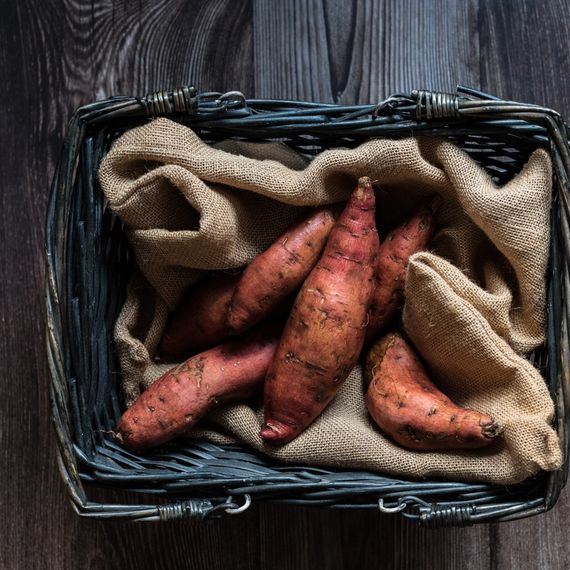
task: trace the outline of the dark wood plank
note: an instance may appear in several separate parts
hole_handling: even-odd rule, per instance
[[[0,494],[0,512],[5,513],[0,550],[0,568],[39,568],[41,558],[47,559],[56,566],[64,564],[64,553],[69,550],[65,538],[66,530],[76,524],[70,517],[54,462],[52,429],[48,413],[47,378],[44,351],[44,320],[42,244],[47,191],[55,157],[59,151],[59,137],[54,130],[61,128],[62,113],[55,110],[62,104],[74,105],[54,94],[53,85],[62,79],[54,68],[53,55],[61,52],[58,42],[49,32],[51,17],[45,13],[42,18],[26,15],[27,10],[20,3],[3,3],[0,24],[0,71],[3,111],[0,115],[0,131],[2,154],[0,173],[2,184],[0,216],[0,259],[2,274],[0,286],[0,318],[2,325],[0,356],[5,367],[0,386],[2,409],[0,416],[0,475],[3,485]],[[47,52],[51,54],[50,59],[42,55]]]
[[[570,114],[570,76],[567,72],[568,66],[568,50],[570,46],[570,35],[564,23],[570,15],[570,4],[564,0],[554,0],[545,3],[533,1],[519,2],[512,0],[505,2],[495,2],[491,0],[482,0],[479,9],[479,24],[481,75],[481,87],[504,98],[540,104],[556,109],[568,118]]]
[[[251,5],[247,2],[124,2],[40,2],[28,0],[16,3],[3,2],[0,23],[0,71],[3,107],[0,117],[2,147],[7,147],[0,161],[2,179],[1,252],[0,316],[4,327],[0,352],[9,372],[1,384],[0,447],[2,481],[9,482],[0,494],[0,508],[9,517],[3,527],[0,555],[0,568],[130,568],[132,552],[144,552],[145,558],[138,558],[139,566],[154,568],[153,552],[160,552],[170,528],[155,536],[153,527],[108,525],[80,520],[72,511],[57,471],[55,459],[55,440],[49,415],[47,372],[44,347],[43,232],[48,189],[68,119],[76,106],[117,93],[139,93],[195,80],[203,90],[223,90],[228,85],[251,93],[253,76],[251,68]],[[171,539],[163,568],[186,567],[190,558],[197,568],[210,567],[212,557],[221,568],[229,560],[217,546],[224,535],[224,527],[193,528],[197,535],[184,537],[185,526],[179,527],[180,539]],[[205,542],[208,547],[198,550],[193,546]]]
[[[570,559],[564,531],[570,519],[567,491],[552,513],[518,523],[429,532],[401,519],[372,512],[344,512],[270,505],[256,506],[242,516],[207,524],[130,525],[82,520],[73,514],[55,467],[54,439],[48,412],[48,387],[43,338],[43,228],[48,187],[66,123],[75,106],[118,93],[137,94],[193,81],[202,91],[238,89],[250,96],[300,98],[347,103],[377,101],[391,93],[415,88],[452,89],[459,81],[510,97],[545,103],[570,114],[568,75],[563,67],[570,42],[566,26],[569,8],[563,0],[548,3],[480,0],[383,1],[299,0],[272,1],[192,0],[121,2],[115,1],[23,0],[1,3],[0,38],[0,86],[4,108],[0,116],[0,140],[2,144],[0,209],[0,317],[3,327],[0,354],[7,370],[0,388],[0,474],[5,484],[0,496],[0,507],[6,516],[0,548],[0,567],[13,569],[54,568],[284,568],[444,568],[569,567]],[[125,495],[113,491],[107,500],[122,501]]]
[[[345,103],[367,103],[380,100],[395,92],[408,92],[414,89],[454,90],[458,83],[479,85],[479,50],[477,30],[477,1],[440,0],[429,2],[418,0],[403,3],[396,0],[377,1],[367,0],[349,3],[338,0],[313,0],[306,2],[285,1],[277,3],[260,1],[254,2],[254,60],[256,95],[262,97],[283,97]]]
[[[479,28],[481,64],[481,87],[502,97],[550,106],[570,119],[570,77],[567,72],[570,47],[570,34],[563,24],[570,16],[570,5],[564,0],[555,0],[549,3],[483,0],[479,8]],[[568,525],[570,521],[570,503],[568,490],[564,490],[554,510],[538,518],[532,518],[513,524],[495,526],[492,530],[492,559],[494,568],[564,569],[570,567],[570,547],[568,539]]]

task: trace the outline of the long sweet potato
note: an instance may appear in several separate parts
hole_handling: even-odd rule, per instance
[[[291,227],[270,246],[267,250],[260,254],[247,266],[238,282],[231,300],[226,319],[227,328],[234,333],[242,332],[260,321],[275,309],[278,304],[300,287],[304,280],[316,263],[322,251],[328,236],[334,224],[334,216],[330,208],[320,208],[309,216]]]
[[[115,431],[116,438],[128,449],[139,451],[158,445],[184,433],[209,411],[219,404],[245,399],[261,392],[264,379],[277,345],[280,328],[275,322],[270,325],[261,325],[240,338],[198,354],[169,371],[148,388],[123,415]]]
[[[412,349],[398,333],[390,333],[376,342],[368,353],[365,368],[365,380],[369,383],[366,395],[367,406],[370,414],[379,427],[389,436],[404,447],[422,450],[477,448],[489,445],[502,431],[502,427],[489,415],[470,409],[459,407],[438,389],[430,379],[425,369]]]
[[[388,234],[380,245],[377,266],[376,278],[377,282],[372,301],[369,322],[366,333],[365,345],[373,341],[381,330],[387,325],[402,306],[404,301],[404,287],[407,263],[412,254],[425,248],[432,232],[433,218],[431,207],[423,206],[412,217]]]
[[[375,199],[370,180],[365,176],[359,182],[330,234],[322,256],[305,281],[296,299],[268,374],[264,390],[264,403],[265,421],[260,434],[263,439],[274,444],[284,443],[291,440],[308,426],[330,402],[356,363],[363,344],[368,312],[374,287],[374,276],[378,246],[378,237],[375,225]]]
[[[221,342],[228,334],[224,323],[230,300],[240,276],[226,273],[220,273],[204,279],[189,289],[178,306],[170,316],[158,350],[159,356],[170,357],[187,357],[191,354]]]

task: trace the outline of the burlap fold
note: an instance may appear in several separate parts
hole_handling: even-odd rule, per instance
[[[328,409],[299,438],[280,448],[264,446],[258,435],[262,414],[260,402],[228,406],[215,412],[193,434],[219,442],[240,441],[278,458],[296,463],[370,469],[403,476],[440,477],[507,484],[518,482],[541,469],[554,470],[562,464],[558,438],[551,426],[553,405],[542,377],[523,355],[543,343],[545,320],[545,274],[548,260],[551,166],[547,152],[536,150],[520,174],[503,187],[497,187],[483,169],[450,142],[428,138],[373,139],[354,149],[325,150],[310,162],[282,144],[227,141],[214,147],[204,144],[190,129],[163,118],[123,134],[101,164],[100,180],[111,207],[124,220],[140,269],[131,281],[115,334],[128,404],[171,365],[152,362],[169,310],[175,306],[183,290],[209,270],[242,267],[304,213],[304,206],[345,201],[359,176],[368,175],[384,189],[379,198],[380,218],[410,207],[420,199],[437,193],[442,198],[430,251],[414,255],[408,269],[403,325],[440,386],[456,402],[490,413],[506,426],[503,437],[484,451],[412,452],[393,444],[373,426],[365,409],[361,369],[357,366]]]

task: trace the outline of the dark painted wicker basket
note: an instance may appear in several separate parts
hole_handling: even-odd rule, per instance
[[[169,92],[159,92],[143,98],[117,97],[84,106],[74,114],[53,183],[47,219],[47,275],[48,355],[52,378],[51,400],[59,447],[59,467],[77,513],[86,517],[154,521],[190,518],[200,519],[242,512],[253,502],[268,501],[339,508],[368,508],[402,515],[430,526],[459,525],[516,519],[545,512],[555,504],[568,474],[569,314],[570,205],[568,129],[559,114],[546,108],[501,100],[463,87],[455,94],[424,92],[393,96],[378,105],[342,106],[293,101],[247,100],[239,92],[198,94],[194,88],[186,87]],[[551,258],[548,282],[548,342],[531,357],[546,379],[556,404],[556,426],[564,448],[564,468],[554,473],[541,473],[521,484],[508,487],[447,481],[411,481],[369,472],[326,469],[282,464],[243,447],[215,445],[207,442],[174,442],[149,455],[139,456],[122,449],[111,435],[123,408],[119,370],[113,346],[113,328],[133,260],[120,223],[108,209],[96,179],[99,162],[121,133],[161,115],[191,126],[207,143],[227,138],[254,140],[280,139],[308,156],[332,147],[353,147],[370,136],[401,137],[416,133],[448,137],[467,152],[502,183],[518,172],[534,148],[548,148],[554,164]],[[136,504],[142,495],[132,494],[128,505],[100,504],[87,498],[88,483],[145,493],[148,504]],[[162,495],[156,502],[147,497]]]

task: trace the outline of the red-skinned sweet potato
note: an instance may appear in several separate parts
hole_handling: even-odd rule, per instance
[[[226,318],[227,328],[234,334],[244,331],[262,320],[301,285],[318,260],[334,223],[334,216],[330,208],[320,208],[301,221],[292,226],[265,251],[260,254],[247,266],[237,284],[231,300]]]
[[[368,383],[366,402],[371,416],[384,433],[406,448],[424,450],[478,448],[489,445],[502,431],[502,427],[489,415],[470,409],[459,407],[438,389],[430,379],[425,369],[413,350],[398,333],[390,333],[376,342],[368,353],[365,368],[365,379]]]
[[[277,323],[261,325],[239,338],[196,355],[166,373],[148,388],[123,415],[115,431],[116,438],[128,449],[139,451],[156,446],[184,433],[199,421],[203,416],[217,405],[246,399],[261,392],[265,376],[275,351],[281,326]]]
[[[378,246],[378,236],[375,224],[375,198],[369,178],[363,177],[359,182],[330,234],[322,256],[305,281],[296,299],[268,374],[264,390],[264,404],[265,420],[260,436],[268,442],[278,444],[290,441],[310,424],[330,402],[356,363],[363,344],[368,313],[374,287],[374,276]]]
[[[187,291],[182,300],[170,316],[157,353],[162,357],[187,357],[196,352],[212,346],[222,341],[227,335],[225,324],[225,319],[230,301],[240,276],[238,274],[218,273],[204,279],[193,286]]]
[[[425,248],[431,236],[433,221],[432,209],[425,205],[417,211],[412,217],[388,234],[380,245],[377,266],[376,278],[377,282],[371,306],[369,322],[366,333],[365,345],[373,341],[387,324],[392,320],[404,302],[404,290],[406,270],[409,258],[412,254]]]

